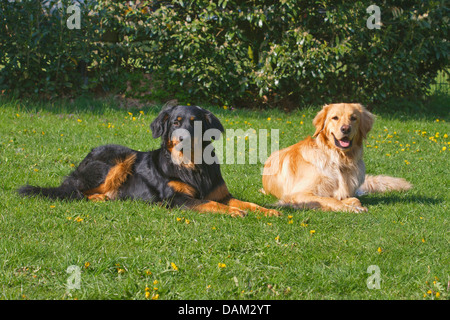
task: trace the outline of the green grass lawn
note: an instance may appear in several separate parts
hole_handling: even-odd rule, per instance
[[[39,103],[0,99],[0,271],[0,299],[329,299],[450,299],[447,284],[450,280],[449,241],[449,169],[450,129],[448,111],[450,102],[447,96],[425,105],[403,102],[403,112],[395,112],[386,107],[375,109],[377,120],[366,142],[365,159],[368,174],[386,174],[405,178],[415,186],[406,193],[391,193],[362,196],[361,201],[370,211],[362,214],[283,209],[283,217],[267,217],[251,214],[242,219],[216,214],[204,214],[176,209],[169,210],[137,201],[93,202],[68,202],[19,197],[14,190],[25,183],[57,186],[94,146],[110,143],[122,144],[141,151],[158,148],[160,141],[152,138],[148,127],[160,108],[124,110],[116,107],[112,100],[79,99],[72,103]],[[314,132],[311,122],[319,107],[292,112],[235,110],[211,107],[226,129],[279,129],[280,149],[293,144]],[[232,194],[241,199],[269,206],[277,199],[257,192],[261,187],[261,164],[224,164],[222,172]],[[366,271],[373,265],[379,267],[380,289],[369,289],[366,282],[372,274]],[[66,272],[70,266],[78,266],[78,272]]]

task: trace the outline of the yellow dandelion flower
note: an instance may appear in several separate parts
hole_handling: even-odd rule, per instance
[[[313,234],[317,232],[314,230],[310,230],[310,234],[312,235]]]
[[[275,241],[279,241],[280,239],[279,235],[278,234],[275,238]]]
[[[425,239],[423,238],[420,240],[424,243],[425,243]]]
[[[383,252],[382,251],[381,247],[378,247],[377,252],[379,253]]]
[[[292,215],[288,215],[288,219],[292,219],[294,217]]]
[[[293,224],[293,220],[289,220],[288,223],[289,224]]]
[[[150,275],[153,273],[149,270],[146,270],[145,273],[146,275]]]
[[[140,110],[142,111],[139,111],[140,114],[144,115],[144,111]]]
[[[90,266],[90,262],[85,262],[84,267],[87,268]]]
[[[445,138],[448,138],[448,135],[446,134],[445,133],[443,137]]]
[[[125,270],[121,268],[118,268],[117,270],[118,274],[124,274],[125,272]]]
[[[82,119],[77,119],[77,122],[81,123],[82,121]]]
[[[186,224],[190,224],[190,220],[186,219],[185,222]]]
[[[222,263],[218,263],[218,268],[225,268],[226,266],[226,264]]]
[[[147,300],[150,296],[151,295],[149,291],[146,291],[145,293],[145,297]]]
[[[159,283],[158,280],[154,280],[153,283],[153,285],[155,285]]]
[[[176,271],[178,271],[178,267],[175,265],[176,264],[172,262],[171,264],[172,268]]]
[[[436,298],[439,298],[440,297],[440,293],[438,292],[436,292]]]
[[[444,146],[442,149],[442,151],[445,151],[447,148]]]
[[[159,294],[154,295],[152,296],[152,300],[156,300],[159,299]]]
[[[432,294],[432,292],[433,291],[429,290],[428,289],[427,294]]]

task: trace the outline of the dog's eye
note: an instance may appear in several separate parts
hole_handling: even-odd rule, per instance
[[[334,120],[338,120],[338,116],[335,116],[331,118]]]
[[[358,119],[354,116],[351,116],[350,120],[352,121],[356,121]]]

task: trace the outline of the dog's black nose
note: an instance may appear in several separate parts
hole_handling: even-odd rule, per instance
[[[347,134],[350,133],[351,129],[351,126],[349,125],[343,125],[340,129],[343,134]]]

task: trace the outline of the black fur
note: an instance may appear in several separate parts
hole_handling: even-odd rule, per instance
[[[197,106],[170,106],[163,109],[151,124],[152,133],[154,138],[161,137],[161,147],[157,150],[146,152],[141,152],[119,145],[105,145],[94,148],[79,165],[62,183],[59,187],[47,187],[23,186],[18,191],[21,195],[28,196],[38,195],[52,199],[62,199],[77,200],[86,198],[84,192],[97,187],[104,182],[106,176],[111,168],[115,165],[117,160],[123,159],[132,154],[136,154],[136,159],[133,165],[132,172],[118,190],[117,199],[140,199],[150,202],[163,202],[170,206],[180,206],[190,208],[207,201],[197,201],[203,199],[217,187],[225,184],[220,171],[220,167],[218,163],[209,164],[201,163],[194,166],[186,166],[177,164],[172,161],[170,151],[168,147],[172,132],[178,128],[185,129],[193,135],[194,130],[193,121],[202,121],[202,131],[213,128],[223,132],[224,128],[220,122],[212,113]],[[169,184],[170,181],[179,181],[191,186],[196,192],[196,197],[174,190]],[[209,145],[212,141],[202,141],[202,149]]]

